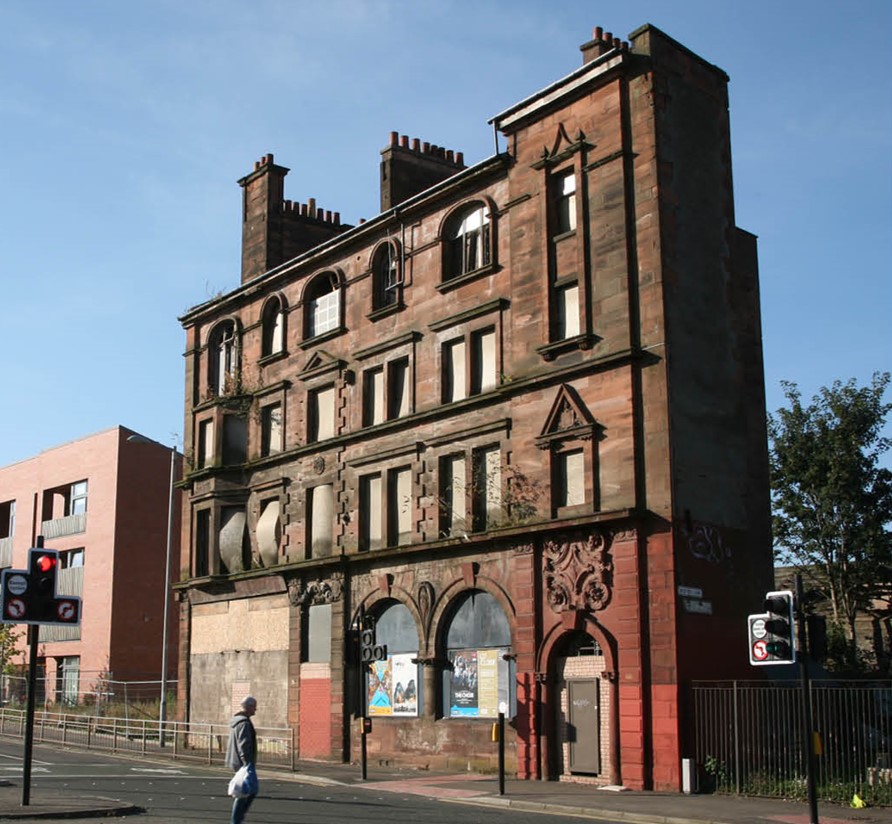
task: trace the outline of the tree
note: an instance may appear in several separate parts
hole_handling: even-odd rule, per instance
[[[888,598],[892,585],[892,471],[879,465],[881,456],[890,448],[890,440],[881,435],[891,405],[882,399],[890,380],[890,373],[875,373],[869,386],[858,387],[854,380],[822,388],[809,405],[803,405],[796,383],[782,383],[789,407],[780,409],[768,419],[775,558],[781,564],[794,566],[811,587],[828,601],[832,621],[838,625],[850,647],[848,661],[857,659],[855,622],[858,615],[870,612],[876,599]]]

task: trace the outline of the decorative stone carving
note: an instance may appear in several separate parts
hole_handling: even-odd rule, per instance
[[[572,539],[565,536],[544,542],[543,553],[545,591],[548,602],[555,612],[562,613],[571,610],[602,610],[609,604],[612,594],[612,563],[605,536],[598,531],[579,539]]]
[[[341,575],[334,575],[328,579],[303,582],[295,578],[289,579],[287,583],[289,599],[293,606],[331,604],[340,600],[343,592],[343,579]]]
[[[427,581],[423,581],[418,588],[418,606],[423,626],[426,633],[429,627],[432,614],[435,592],[432,584]]]

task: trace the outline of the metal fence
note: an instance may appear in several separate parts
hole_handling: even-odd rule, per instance
[[[51,743],[118,753],[146,754],[198,761],[211,765],[223,765],[229,732],[229,724],[208,724],[165,721],[163,725],[157,720],[138,719],[43,711],[36,711],[34,721],[34,743]],[[294,733],[290,728],[266,728],[257,726],[257,761],[259,765],[295,769]],[[0,736],[20,738],[24,736],[26,714],[24,709],[4,707],[0,711]]]
[[[698,765],[701,788],[718,792],[802,799],[806,797],[806,752],[803,745],[802,700],[800,682],[696,682],[692,688],[692,707],[695,731],[695,761]],[[856,793],[871,804],[892,805],[892,681],[816,682],[810,688],[814,727],[817,732],[816,785],[820,800],[848,803]]]

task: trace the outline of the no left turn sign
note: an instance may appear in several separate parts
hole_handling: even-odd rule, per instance
[[[769,656],[765,640],[758,640],[752,644],[752,658],[757,661],[765,661]]]

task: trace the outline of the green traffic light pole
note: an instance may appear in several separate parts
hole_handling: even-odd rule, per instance
[[[799,651],[802,728],[806,761],[807,790],[810,819],[810,824],[819,824],[815,776],[816,770],[815,747],[815,733],[808,667],[808,660],[810,656],[810,645],[806,643],[806,623],[803,605],[803,587],[801,574],[796,574],[796,609],[797,631],[799,638]]]

